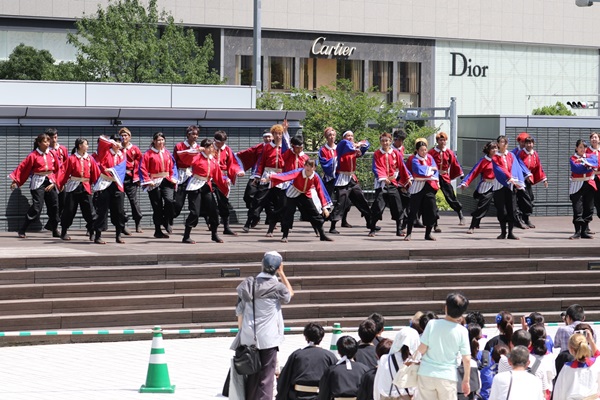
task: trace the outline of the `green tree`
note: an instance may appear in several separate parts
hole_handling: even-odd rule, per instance
[[[77,63],[85,80],[95,81],[149,83],[221,84],[220,76],[208,66],[214,55],[214,45],[210,34],[206,37],[202,46],[198,45],[193,31],[175,23],[172,16],[163,11],[159,13],[156,0],[149,0],[146,10],[139,0],[111,0],[105,10],[100,5],[95,15],[82,18],[76,22],[77,33],[68,35],[68,42],[77,48]]]
[[[305,147],[307,151],[316,151],[324,142],[323,131],[326,126],[333,126],[339,133],[338,141],[345,130],[352,130],[357,140],[368,139],[373,145],[377,145],[380,132],[390,131],[399,124],[398,115],[403,103],[388,104],[380,98],[372,95],[372,93],[353,89],[351,81],[345,80],[338,80],[334,87],[321,87],[314,92],[303,89],[293,88],[289,94],[278,93],[266,91],[261,93],[257,100],[257,109],[273,109],[302,110],[306,112],[306,117],[302,122],[305,141]],[[377,129],[370,127],[370,125],[377,126]]]
[[[33,47],[20,43],[11,53],[7,61],[0,62],[0,79],[21,80],[46,80],[53,72],[54,64],[55,60],[49,51],[45,50],[38,50]]]
[[[566,106],[566,105],[561,102],[558,102],[554,105],[548,106],[544,106],[540,108],[537,108],[532,111],[532,115],[548,115],[569,116],[576,116],[576,114],[570,111]]]

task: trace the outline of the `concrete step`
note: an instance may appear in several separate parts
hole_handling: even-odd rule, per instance
[[[315,262],[311,261],[285,262],[286,274],[290,276],[320,276],[339,275],[341,271],[346,275],[374,275],[398,273],[459,273],[513,272],[566,271],[587,271],[592,264],[600,264],[600,258],[595,257],[559,258],[552,257],[536,259],[522,258],[481,258],[476,258],[404,260],[388,259],[383,260],[325,261]],[[147,281],[181,279],[219,279],[225,270],[238,269],[241,277],[255,275],[260,269],[260,264],[255,262],[249,263],[216,263],[197,265],[125,266],[101,267],[87,267],[16,269],[0,269],[0,285],[91,282],[140,281]]]
[[[198,308],[191,303],[184,309],[178,303],[175,308],[132,310],[128,309],[108,311],[80,312],[74,307],[69,313],[64,309],[56,313],[5,315],[0,316],[0,331],[27,330],[67,329],[124,326],[149,326],[171,324],[204,324],[227,323],[236,326],[235,305],[227,306],[220,304]],[[412,315],[419,310],[423,311],[430,310],[443,314],[443,301],[420,301],[357,302],[352,303],[304,304],[295,301],[282,307],[285,319],[310,321],[315,319],[338,320],[349,318],[364,318],[374,312],[378,312],[384,315]],[[600,315],[600,297],[585,297],[529,298],[525,297],[516,299],[473,299],[468,309],[493,314],[501,310],[520,310],[525,303],[529,309],[543,313],[556,313],[575,303],[581,304],[586,310],[586,315]]]
[[[440,288],[463,286],[475,279],[478,286],[504,286],[508,282],[518,282],[521,286],[531,285],[535,288],[550,285],[557,286],[552,292],[557,294],[576,293],[578,281],[596,285],[600,283],[600,270],[577,270],[579,271],[489,272],[482,272],[475,276],[471,273],[458,273],[450,270],[445,273],[406,273],[371,275],[338,275],[290,276],[289,278],[295,290],[333,290],[352,291],[360,289],[399,288],[421,288],[425,287]],[[198,293],[211,293],[232,292],[243,279],[241,276],[232,278],[198,279],[175,279],[127,281],[111,281],[72,283],[9,284],[0,286],[0,300],[65,298],[70,297],[76,298],[83,297],[173,294]]]

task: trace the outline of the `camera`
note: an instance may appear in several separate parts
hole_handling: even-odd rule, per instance
[[[586,330],[576,330],[575,329],[574,334],[580,334],[586,336]]]

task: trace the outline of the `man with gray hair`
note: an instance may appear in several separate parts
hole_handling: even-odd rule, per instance
[[[516,400],[520,399],[537,400],[544,400],[541,381],[526,370],[529,364],[529,352],[526,346],[519,345],[513,348],[508,359],[513,370],[497,374],[493,381],[489,400]]]
[[[262,366],[261,371],[247,377],[245,391],[246,399],[259,400],[269,400],[273,399],[274,380],[277,358],[278,346],[284,341],[284,323],[280,305],[289,303],[294,292],[285,274],[282,257],[278,252],[271,251],[264,254],[262,262],[262,272],[255,277],[248,277],[237,287],[238,301],[236,312],[238,320],[239,333],[231,348],[234,349],[239,345],[250,345],[255,344],[259,350]],[[277,279],[277,274],[281,280]]]

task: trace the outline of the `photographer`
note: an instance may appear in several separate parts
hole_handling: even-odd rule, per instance
[[[282,257],[278,252],[271,251],[264,254],[262,262],[262,272],[255,277],[248,277],[237,287],[237,291],[239,299],[236,311],[240,331],[231,348],[235,349],[238,345],[248,345],[255,344],[259,351],[262,367],[259,372],[247,377],[245,389],[246,399],[259,400],[269,400],[273,398],[274,381],[277,358],[278,346],[284,341],[284,324],[280,305],[289,303],[294,292],[284,272]],[[277,274],[281,279],[281,283],[277,278]]]

